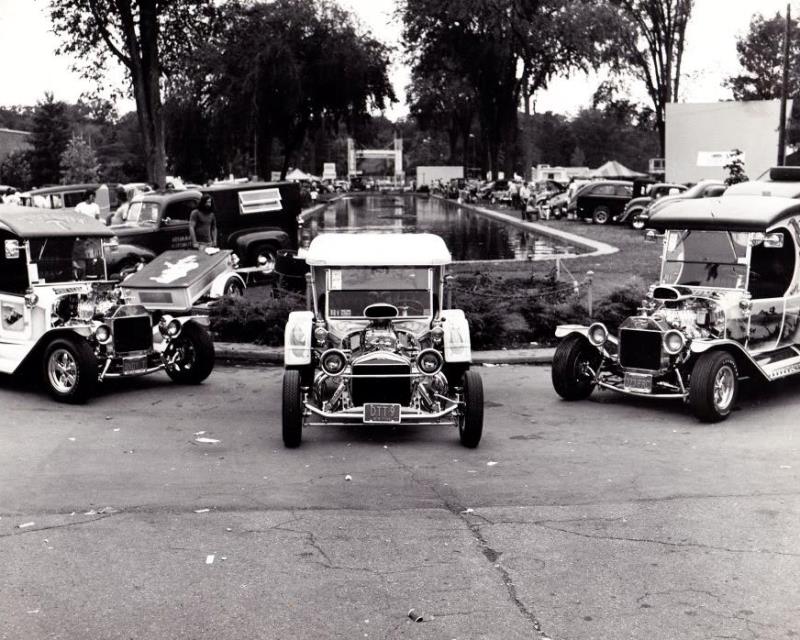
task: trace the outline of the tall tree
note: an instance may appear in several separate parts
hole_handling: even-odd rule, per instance
[[[784,34],[786,22],[785,17],[778,13],[770,19],[756,13],[752,18],[747,34],[736,41],[737,56],[743,72],[729,77],[724,84],[731,89],[735,100],[762,100],[780,98],[782,89],[783,47]],[[800,85],[800,23],[794,18],[790,25],[789,96],[796,95]]]
[[[100,165],[94,150],[90,144],[81,136],[73,136],[61,156],[61,175],[63,184],[73,184],[98,182],[100,174]]]
[[[59,53],[71,55],[76,61],[76,67],[87,77],[102,83],[108,62],[113,60],[122,65],[127,73],[136,103],[138,120],[143,143],[149,180],[164,186],[166,174],[166,161],[161,86],[164,75],[181,65],[193,46],[207,33],[214,13],[212,0],[50,0],[50,14],[55,32],[63,38]]]
[[[620,25],[618,31],[620,51],[619,63],[628,69],[643,82],[654,107],[656,126],[659,135],[661,155],[664,156],[665,134],[665,113],[667,104],[677,100],[679,95],[686,29],[691,16],[694,0],[609,0],[619,11]]]
[[[33,129],[31,138],[32,150],[30,159],[32,179],[34,183],[39,186],[60,182],[60,159],[70,139],[71,133],[70,124],[67,113],[67,106],[64,102],[56,101],[51,93],[47,93],[42,101],[37,103],[33,118]]]

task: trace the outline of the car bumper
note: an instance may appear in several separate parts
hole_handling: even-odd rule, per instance
[[[437,412],[427,412],[410,407],[401,407],[400,422],[378,423],[374,422],[364,423],[364,407],[354,407],[345,410],[332,412],[324,411],[308,402],[304,402],[305,416],[305,426],[345,426],[361,424],[366,424],[380,426],[401,426],[406,425],[423,426],[454,425],[460,403],[454,400],[447,399],[445,408]]]

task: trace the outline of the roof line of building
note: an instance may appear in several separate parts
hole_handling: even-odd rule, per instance
[[[21,134],[26,135],[32,135],[32,132],[5,128],[1,128],[0,126],[0,132],[4,132]]]

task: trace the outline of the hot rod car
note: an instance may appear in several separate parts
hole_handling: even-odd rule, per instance
[[[638,313],[622,322],[618,336],[612,336],[603,324],[559,326],[556,335],[563,338],[555,353],[552,372],[553,388],[566,400],[586,399],[595,387],[615,390],[629,395],[684,399],[699,419],[710,422],[727,419],[735,404],[741,378],[771,381],[800,372],[800,266],[797,253],[800,242],[800,201],[780,197],[742,196],[679,201],[650,219],[649,226],[664,233],[660,283],[651,288]]]
[[[373,425],[457,425],[462,445],[473,448],[479,444],[483,428],[483,390],[480,375],[470,370],[471,352],[468,323],[461,309],[443,309],[444,268],[452,259],[442,239],[432,234],[364,234],[323,234],[313,240],[308,250],[311,310],[291,313],[285,329],[285,369],[283,382],[282,435],[286,447],[300,446],[303,426],[368,424]]]
[[[50,211],[44,212],[4,205],[0,210],[0,240],[4,246],[0,271],[0,373],[13,373],[28,368],[40,370],[44,384],[54,399],[72,403],[83,402],[91,396],[99,382],[105,379],[142,375],[164,369],[175,382],[198,383],[208,377],[214,367],[214,346],[208,331],[191,316],[173,317],[159,312],[151,314],[141,304],[130,304],[116,283],[108,281],[104,245],[112,241],[113,231],[90,217],[72,212]]]

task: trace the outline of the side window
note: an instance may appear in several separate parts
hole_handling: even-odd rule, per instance
[[[166,207],[163,218],[169,218],[173,220],[189,221],[191,212],[197,207],[198,201],[193,199],[191,200],[184,200],[171,203]]]
[[[592,190],[591,195],[596,196],[606,196],[614,194],[614,185],[599,185]]]
[[[796,248],[791,235],[787,230],[778,231],[783,237],[783,247],[768,247],[763,243],[752,248],[751,256],[749,284],[748,289],[754,299],[775,298],[785,295],[792,281],[795,269],[796,253]]]
[[[0,292],[23,295],[28,287],[28,277],[25,248],[22,242],[7,232],[0,234],[0,241],[2,245],[0,257]]]
[[[615,189],[615,193],[617,196],[628,197],[632,197],[633,193],[633,189],[632,186],[618,185]]]
[[[82,201],[84,196],[83,192],[68,192],[64,193],[63,206],[70,208],[75,207]]]

